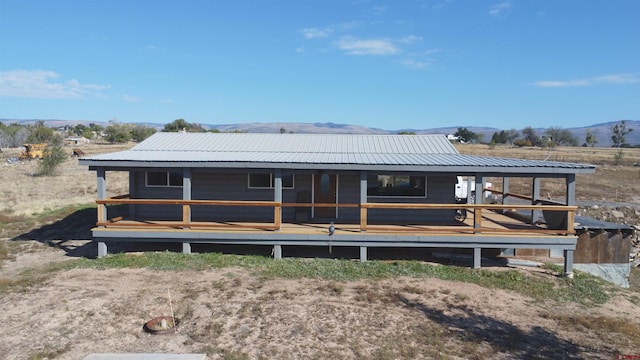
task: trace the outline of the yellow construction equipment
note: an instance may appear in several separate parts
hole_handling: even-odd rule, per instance
[[[38,160],[44,157],[45,150],[48,144],[44,143],[40,143],[36,144],[24,144],[25,150],[20,156],[19,159],[23,160],[27,159],[29,160],[34,159]]]

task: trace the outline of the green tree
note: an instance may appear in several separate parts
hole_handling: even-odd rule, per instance
[[[507,133],[503,130],[499,131],[501,132],[494,132],[491,139],[490,143],[494,144],[492,145],[499,144],[506,144],[508,140]]]
[[[465,128],[461,128],[459,127],[454,135],[454,136],[458,137],[461,141],[466,142],[470,142],[476,139],[477,139],[477,134],[472,131],[468,130],[465,126]]]
[[[104,129],[105,136],[105,140],[111,143],[126,143],[131,140],[131,132],[128,126],[121,124],[117,123],[114,121],[110,121],[110,125]]]
[[[507,142],[509,145],[513,145],[514,141],[518,138],[519,134],[519,132],[518,131],[514,129],[510,129],[505,132],[507,136]]]
[[[38,170],[37,175],[44,176],[49,176],[54,175],[59,165],[66,161],[68,157],[67,155],[61,146],[48,146],[45,150],[43,154],[43,158],[38,163]]]
[[[178,132],[182,131],[189,132],[205,132],[205,130],[202,126],[198,124],[194,124],[190,123],[183,119],[177,119],[170,123],[165,125],[162,131],[165,132]]]
[[[141,125],[137,125],[130,128],[131,137],[134,141],[139,142],[140,142],[152,135],[156,132],[156,129],[149,127]]]
[[[619,125],[617,124],[611,128],[612,132],[611,140],[612,138],[613,147],[621,148],[626,142],[626,135],[627,135],[634,130],[626,127],[626,121],[622,120]]]
[[[559,127],[551,127],[545,130],[545,134],[548,139],[547,144],[549,141],[553,143],[553,145],[576,146],[578,145],[578,141],[571,131],[567,129],[563,129]]]
[[[530,127],[526,127],[522,130],[522,134],[525,141],[531,145],[529,146],[538,146],[540,142],[540,137],[539,137],[534,129]]]
[[[41,120],[37,122],[35,126],[30,128],[31,132],[29,136],[26,141],[28,143],[50,143],[54,141],[54,137],[55,133],[52,129],[44,125],[44,121]]]
[[[595,132],[590,129],[587,129],[586,131],[585,142],[584,146],[595,147],[595,146],[597,143],[597,131],[595,131]]]

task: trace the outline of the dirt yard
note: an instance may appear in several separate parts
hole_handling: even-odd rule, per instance
[[[95,174],[71,159],[64,164],[58,176],[45,178],[31,176],[36,170],[35,163],[7,164],[6,160],[19,150],[3,149],[0,170],[0,237],[8,253],[0,272],[0,354],[3,359],[81,359],[90,353],[116,352],[207,353],[209,359],[358,359],[439,358],[443,359],[580,358],[613,359],[620,355],[640,356],[640,283],[635,283],[630,290],[621,290],[603,305],[583,305],[573,302],[538,301],[510,291],[491,289],[471,284],[428,278],[401,277],[390,279],[347,282],[308,279],[298,280],[281,279],[269,280],[244,268],[195,271],[157,271],[141,269],[75,269],[55,272],[41,281],[34,280],[52,263],[96,256],[96,247],[89,241],[91,224],[95,222],[95,209],[86,209],[70,214],[62,225],[57,219],[34,221],[35,215],[65,206],[93,203],[96,190]],[[612,166],[606,153],[601,160],[579,160],[601,165],[595,176],[578,178],[578,199],[640,210],[640,167],[633,167],[633,161],[640,162],[640,149],[624,158],[630,162],[622,166]],[[171,314],[171,308],[179,320],[177,333],[152,336],[142,330],[143,324],[154,317]],[[108,173],[108,195],[125,194],[127,182],[123,175]],[[114,151],[124,147],[92,145],[82,149],[89,154]],[[529,267],[516,269],[529,276],[555,278],[544,270]],[[473,151],[490,156],[505,156],[484,146]],[[574,161],[575,149],[567,152],[561,160]],[[488,269],[503,271],[502,266]]]

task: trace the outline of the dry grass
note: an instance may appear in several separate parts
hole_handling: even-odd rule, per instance
[[[88,204],[95,201],[97,185],[95,173],[88,171],[87,167],[79,165],[77,159],[70,157],[61,165],[55,176],[36,176],[37,170],[37,161],[25,161],[13,164],[8,164],[7,159],[17,157],[22,149],[3,149],[0,159],[0,196],[3,200],[0,204],[0,212],[5,216],[31,216],[42,212],[54,210],[70,205]],[[107,190],[109,196],[125,193],[128,187],[128,174],[121,172],[108,172],[107,177]],[[81,147],[83,151],[89,155],[122,150],[129,148],[133,145],[108,145],[92,144]],[[71,154],[71,147],[65,147],[68,153]]]
[[[581,174],[577,176],[576,198],[582,201],[629,202],[640,203],[640,149],[623,149],[624,155],[622,165],[615,165],[615,155],[618,149],[610,148],[558,147],[550,150],[539,148],[522,148],[502,146],[497,146],[493,149],[486,145],[465,144],[456,146],[460,153],[470,155],[501,157],[521,159],[557,161],[593,164],[597,166],[595,174]],[[556,199],[564,197],[565,185],[563,179],[542,179],[540,195]],[[531,178],[513,178],[510,182],[510,191],[525,195],[531,195],[532,182]],[[502,190],[502,178],[489,178],[496,189]]]
[[[18,277],[0,279],[0,299],[4,305],[0,320],[5,326],[0,332],[0,352],[7,359],[78,359],[90,352],[204,352],[212,359],[368,358],[374,359],[423,358],[614,358],[617,353],[632,354],[640,341],[640,313],[636,293],[625,292],[627,300],[614,297],[615,304],[597,302],[586,306],[578,302],[540,299],[505,288],[484,287],[467,282],[472,271],[465,271],[466,280],[453,276],[448,281],[434,277],[410,278],[400,276],[384,279],[340,280],[335,277],[287,279],[279,276],[251,275],[248,270],[231,267],[210,269],[166,270],[134,268],[51,270],[42,266],[43,255],[36,267]],[[65,229],[40,225],[65,216],[65,228],[81,227],[84,223],[72,216],[78,213],[94,222],[95,214],[85,210],[46,211],[70,205],[92,204],[95,199],[95,174],[71,159],[62,166],[60,175],[48,178],[33,177],[33,164],[0,165],[1,195],[12,204],[0,203],[0,230],[2,239],[18,232],[34,233],[39,240],[52,237],[71,238]],[[640,161],[640,149],[628,149],[622,166],[615,166],[612,149],[557,148],[551,152],[551,160],[585,162],[598,164],[597,174],[578,177],[578,198],[612,201],[627,194],[640,194],[637,182],[640,172],[632,163]],[[167,288],[171,288],[174,309],[181,323],[179,331],[169,337],[149,337],[140,330],[144,321],[167,311]],[[481,155],[543,159],[549,154],[543,149],[512,149],[465,144],[459,151]],[[49,246],[47,242],[10,241],[0,244],[0,256],[29,256]],[[124,173],[107,173],[109,195],[125,193],[128,182]],[[554,197],[563,195],[564,183],[553,180],[543,182],[543,194],[548,191]],[[82,149],[89,154],[116,151],[123,147],[92,145]],[[520,185],[524,194],[531,183],[514,184],[512,180],[512,191]],[[548,274],[538,274],[564,284],[564,280]],[[525,284],[524,277],[508,280]],[[442,266],[457,274],[459,268]],[[96,331],[96,324],[108,324]],[[2,157],[11,156],[3,149]]]

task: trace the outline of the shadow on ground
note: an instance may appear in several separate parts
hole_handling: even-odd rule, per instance
[[[64,250],[68,256],[75,257],[89,257],[93,254],[97,254],[97,247],[91,241],[91,229],[94,225],[97,217],[95,208],[86,208],[74,212],[59,220],[33,229],[28,232],[13,237],[10,241],[23,241],[27,240],[36,241],[46,245]]]
[[[429,319],[449,329],[456,331],[460,340],[468,342],[490,344],[495,351],[503,352],[518,358],[553,359],[551,358],[580,359],[584,357],[583,351],[589,351],[567,340],[560,338],[554,333],[537,326],[533,327],[527,331],[519,328],[507,322],[476,313],[463,305],[449,305],[450,313],[429,307],[419,302],[412,301],[400,295],[399,300],[404,304],[419,311]]]

